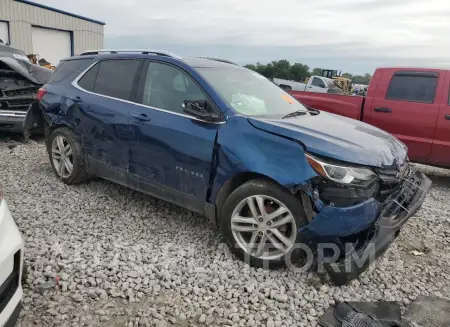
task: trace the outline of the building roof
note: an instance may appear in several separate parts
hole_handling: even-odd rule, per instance
[[[55,8],[51,7],[41,4],[26,0],[15,0],[15,1],[33,6],[45,9],[73,17],[84,20],[94,23],[102,25],[103,25],[107,24],[104,22],[92,19],[82,16],[65,11]]]

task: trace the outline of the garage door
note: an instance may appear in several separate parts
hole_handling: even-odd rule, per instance
[[[0,38],[5,44],[8,43],[9,43],[8,23],[4,22],[0,22]]]
[[[66,58],[71,56],[71,36],[70,32],[49,29],[37,27],[32,27],[32,37],[33,53],[38,54],[41,59],[43,58],[47,61],[56,66],[61,59]]]

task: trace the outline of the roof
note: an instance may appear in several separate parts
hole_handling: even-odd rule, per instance
[[[141,53],[147,51],[153,51],[151,50],[127,50],[132,52],[128,52],[124,48],[121,53],[120,50],[108,50],[111,51],[117,51],[117,53],[113,53],[107,52],[104,53],[80,55],[67,58],[62,60],[78,60],[96,58],[107,58],[111,59],[116,58],[141,58],[139,59],[159,57],[165,59],[170,59],[177,60],[186,64],[194,68],[234,68],[238,69],[243,67],[236,64],[225,61],[225,63],[223,59],[206,57],[185,57],[165,55],[149,54]],[[93,50],[94,53],[96,50]]]
[[[217,67],[238,68],[242,68],[242,67],[232,63],[221,61],[221,59],[214,58],[210,58],[194,57],[184,57],[183,60],[185,62],[189,65],[195,68],[206,68]]]
[[[82,16],[68,12],[66,11],[51,7],[41,4],[26,0],[15,0],[15,1],[29,5],[37,7],[48,10],[66,15],[80,19],[94,23],[102,25],[104,25],[107,23],[100,21],[96,20]]]

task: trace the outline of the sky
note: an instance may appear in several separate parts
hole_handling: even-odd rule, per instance
[[[33,0],[36,2],[105,22],[105,48],[139,48],[168,50],[183,56],[212,56],[224,58],[243,64],[260,62],[267,63],[273,60],[285,59],[306,64],[310,67],[335,69],[356,74],[371,73],[378,67],[397,66],[450,68],[450,1],[446,0],[281,0],[277,1],[271,0]]]

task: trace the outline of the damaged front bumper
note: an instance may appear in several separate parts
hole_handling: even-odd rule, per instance
[[[364,271],[379,257],[383,254],[398,235],[402,226],[419,210],[431,186],[431,181],[422,173],[409,168],[408,173],[396,187],[382,204],[373,198],[354,206],[342,208],[326,206],[316,215],[309,225],[300,231],[307,238],[314,239],[315,246],[319,246],[319,263],[329,274],[334,284],[339,285],[345,285]],[[339,248],[339,253],[345,253],[342,255],[336,255],[336,251],[332,253],[320,253],[320,243],[331,243],[335,245],[335,249]]]

